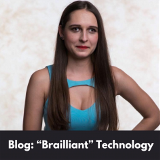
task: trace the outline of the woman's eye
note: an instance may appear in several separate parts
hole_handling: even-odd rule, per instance
[[[71,30],[75,32],[79,32],[81,29],[82,28],[75,27],[71,29]],[[89,28],[89,32],[91,33],[95,33],[96,31],[97,30],[93,28]]]
[[[90,28],[89,31],[92,32],[96,32],[96,30],[92,28]]]
[[[74,30],[72,31],[78,32],[80,29],[76,27],[71,29]]]

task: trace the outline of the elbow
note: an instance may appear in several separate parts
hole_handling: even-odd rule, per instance
[[[160,111],[158,109],[158,112],[154,113],[154,115],[152,117],[153,120],[155,125],[155,130],[160,124]]]
[[[160,112],[159,110],[158,119],[158,123],[159,121],[158,127],[160,124]]]
[[[160,113],[159,109],[154,112],[152,112],[152,114],[146,117],[144,117],[144,119],[148,119],[148,125],[149,123],[151,127],[150,130],[152,127],[153,130],[157,129],[157,128],[160,124]]]

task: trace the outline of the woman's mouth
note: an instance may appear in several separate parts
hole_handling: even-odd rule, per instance
[[[85,49],[90,48],[86,46],[75,46],[80,49]]]

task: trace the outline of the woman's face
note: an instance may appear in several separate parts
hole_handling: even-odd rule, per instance
[[[98,26],[96,18],[93,13],[90,12],[84,9],[83,9],[72,12],[70,15],[70,20],[67,22],[65,27],[63,31],[59,27],[60,34],[64,39],[65,45],[68,51],[68,55],[77,58],[85,58],[91,55],[94,51],[97,45],[98,39]]]

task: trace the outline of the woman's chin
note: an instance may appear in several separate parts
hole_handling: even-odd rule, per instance
[[[87,58],[92,55],[90,54],[92,53],[84,52],[86,51],[82,52],[78,52],[74,53],[75,57],[80,58]]]
[[[80,53],[82,54],[76,54],[75,57],[79,59],[84,59],[90,57],[91,54],[86,54],[82,53],[84,54]]]

